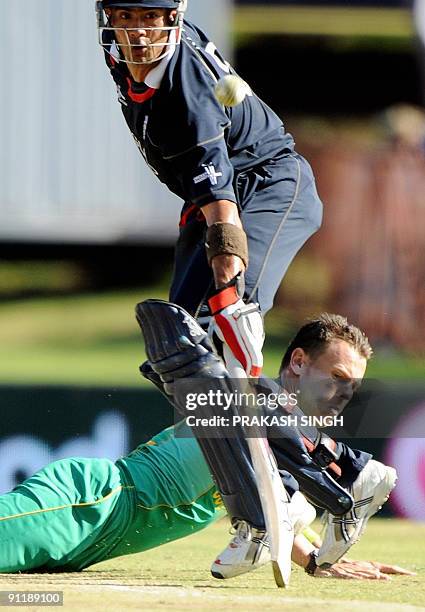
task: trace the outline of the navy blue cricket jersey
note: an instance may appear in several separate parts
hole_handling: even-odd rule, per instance
[[[235,172],[255,166],[285,150],[292,151],[294,146],[292,136],[285,132],[280,118],[261,100],[254,94],[248,95],[242,103],[232,108],[223,107],[215,98],[214,87],[220,77],[234,71],[219,54],[214,44],[194,25],[185,20],[181,43],[175,47],[174,52],[162,60],[148,73],[145,84],[134,82],[125,63],[118,61],[118,50],[112,40],[110,50],[116,59],[105,51],[105,57],[118,90],[122,111],[135,140],[148,165],[167,187],[186,202],[201,206],[221,198],[238,203],[234,188]]]

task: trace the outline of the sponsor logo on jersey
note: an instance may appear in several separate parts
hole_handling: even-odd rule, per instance
[[[220,493],[217,491],[215,492],[214,492],[212,496],[214,505],[218,509],[224,508],[224,504]]]
[[[214,165],[212,163],[208,164],[202,164],[203,169],[204,167],[204,172],[198,176],[194,177],[193,182],[196,184],[200,183],[206,180],[210,181],[212,185],[217,185],[218,183],[217,179],[224,175],[220,172],[217,172]]]
[[[120,104],[124,106],[128,106],[128,104],[125,98],[119,85],[117,83],[117,88],[118,100]]]

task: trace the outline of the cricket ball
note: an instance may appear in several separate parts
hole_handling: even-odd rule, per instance
[[[251,94],[251,89],[247,83],[237,75],[230,74],[221,78],[217,83],[215,87],[215,95],[218,101],[225,106],[232,107],[241,103],[247,95]]]

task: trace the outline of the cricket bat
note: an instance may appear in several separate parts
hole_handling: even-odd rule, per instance
[[[269,446],[267,439],[261,438],[247,438],[248,445],[253,465],[267,531],[269,535],[271,559],[275,581],[278,587],[287,587],[290,581],[291,569],[291,554],[294,537],[293,527],[289,514],[289,504],[290,500],[281,479],[274,456]]]
[[[291,554],[294,537],[294,530],[289,514],[289,508],[290,498],[283,485],[273,453],[266,438],[256,437],[246,437],[252,461],[267,531],[269,536],[272,565],[275,581],[278,587],[288,587],[291,573]],[[230,370],[232,376],[236,378],[247,378],[245,371],[241,368],[235,367]]]

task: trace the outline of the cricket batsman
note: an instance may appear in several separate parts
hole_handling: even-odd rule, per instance
[[[294,139],[285,130],[280,119],[251,89],[239,106],[225,106],[216,99],[215,88],[220,79],[235,72],[205,34],[185,18],[186,0],[100,0],[96,3],[100,41],[107,65],[118,91],[118,98],[124,118],[144,159],[160,181],[182,200],[179,237],[176,248],[170,300],[184,309],[210,330],[230,372],[238,368],[248,376],[259,377],[262,368],[263,316],[272,307],[274,296],[287,269],[296,253],[321,224],[322,208],[310,165],[294,149]],[[228,512],[235,525],[249,524],[254,535],[265,531],[265,521],[247,443],[242,439],[232,444],[214,440],[199,442]],[[344,495],[338,512],[344,514],[351,503]],[[146,363],[143,369],[145,376],[153,380],[152,363]]]

